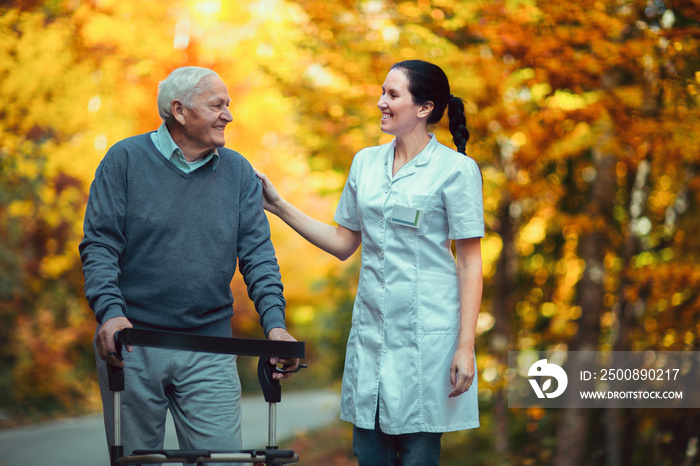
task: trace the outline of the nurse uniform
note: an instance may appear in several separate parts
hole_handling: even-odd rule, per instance
[[[460,396],[448,399],[451,388],[449,373],[459,334],[460,324],[458,285],[454,255],[450,249],[451,240],[484,236],[482,181],[479,169],[474,160],[441,144],[430,134],[431,140],[422,151],[392,176],[395,141],[361,150],[354,158],[334,219],[338,224],[362,234],[361,268],[347,348],[341,396],[341,418],[362,429],[373,429],[377,412],[381,431],[391,435],[421,432],[445,432],[479,427],[476,374],[472,387]]]

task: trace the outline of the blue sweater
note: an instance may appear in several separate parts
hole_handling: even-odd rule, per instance
[[[207,335],[230,336],[233,299],[230,283],[238,264],[266,335],[271,328],[284,326],[285,303],[279,269],[270,237],[269,225],[262,206],[262,187],[251,166],[239,153],[219,147],[220,161],[215,170],[211,162],[187,175],[159,154],[148,133],[123,140],[113,146],[99,165],[91,188],[84,221],[84,237],[79,246],[85,280],[86,296],[99,324],[115,316],[125,316],[137,327],[185,331]]]

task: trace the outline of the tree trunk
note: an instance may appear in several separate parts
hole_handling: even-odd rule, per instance
[[[593,163],[596,175],[591,184],[587,215],[589,215],[591,227],[579,238],[580,254],[586,265],[583,276],[578,285],[578,302],[581,308],[581,317],[578,322],[578,331],[570,345],[571,351],[597,351],[600,329],[600,315],[604,305],[604,290],[602,284],[604,273],[604,258],[609,245],[609,240],[606,228],[612,213],[615,187],[615,157],[608,152],[606,147],[613,137],[612,123],[608,121],[600,121],[595,133],[600,135],[597,146],[592,149]],[[585,464],[587,454],[592,454],[588,444],[588,436],[590,423],[589,408],[571,408],[564,410],[557,435],[557,449],[554,461],[554,466],[576,466]],[[616,425],[606,427],[607,431],[606,437],[612,438],[616,442],[619,435]],[[609,463],[609,466],[615,466],[620,463]]]
[[[514,223],[510,213],[511,199],[507,195],[501,204],[499,217],[500,223],[497,231],[502,241],[503,246],[494,277],[494,288],[493,311],[495,322],[491,340],[491,352],[496,355],[499,367],[507,367],[509,344],[512,340],[511,335],[511,317],[513,313],[512,293],[515,288],[515,279],[516,255],[514,249]],[[493,412],[494,420],[494,448],[500,464],[508,464],[509,441],[507,395],[504,384],[502,390],[498,390],[494,398]]]

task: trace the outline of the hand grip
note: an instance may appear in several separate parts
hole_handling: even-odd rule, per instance
[[[274,367],[273,371],[277,373],[287,374],[290,373],[295,373],[304,368],[305,368],[309,367],[305,364],[299,364],[297,368],[295,369],[283,369],[276,366],[272,366]]]
[[[276,403],[281,401],[281,388],[279,380],[273,379],[272,373],[276,366],[272,365],[267,357],[260,357],[258,364],[258,378],[266,402],[271,403]]]

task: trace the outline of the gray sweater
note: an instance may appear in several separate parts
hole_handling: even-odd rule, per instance
[[[125,316],[137,327],[184,331],[208,335],[231,336],[230,321],[233,314],[233,299],[230,284],[238,263],[250,296],[258,312],[265,334],[273,327],[284,327],[285,303],[279,269],[270,237],[269,225],[262,206],[262,187],[251,166],[239,153],[219,147],[220,161],[214,170],[211,160],[204,166],[186,175],[161,155],[147,134],[124,139],[113,146],[99,165],[91,188],[84,221],[84,237],[79,246],[85,280],[86,296],[99,324],[115,316]]]

